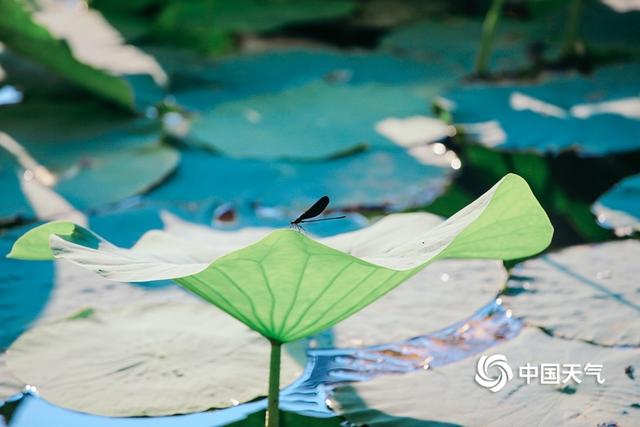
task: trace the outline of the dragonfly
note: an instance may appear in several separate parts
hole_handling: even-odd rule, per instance
[[[313,219],[321,214],[326,209],[330,202],[329,197],[325,195],[318,200],[308,209],[290,223],[291,226],[301,230],[302,228],[301,224],[326,221],[331,220],[343,219],[347,217],[345,215],[341,216]]]

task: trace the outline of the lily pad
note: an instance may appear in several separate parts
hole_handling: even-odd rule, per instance
[[[519,264],[514,270],[516,277],[509,282],[509,293],[503,298],[506,304],[512,308],[514,315],[523,317],[527,323],[543,328],[558,337],[581,340],[607,346],[640,346],[640,288],[637,279],[640,268],[639,263],[629,262],[640,258],[640,242],[631,240],[592,245],[576,246]]]
[[[496,347],[489,353],[504,355],[515,375],[511,381],[506,381],[504,388],[494,393],[474,382],[478,357],[472,358],[436,369],[432,372],[424,371],[401,375],[380,377],[369,382],[358,383],[336,390],[331,404],[337,412],[355,425],[382,426],[479,425],[503,426],[526,425],[554,425],[573,426],[596,425],[637,425],[640,421],[640,412],[637,408],[640,382],[631,378],[626,372],[640,369],[640,349],[623,351],[552,338],[535,329],[525,329],[517,338]],[[566,363],[579,364],[583,367],[588,363],[603,365],[602,372],[603,384],[598,384],[595,377],[582,375],[580,384],[571,381],[565,384],[541,384],[535,377],[529,385],[518,374],[518,368],[527,364],[538,366],[543,363],[562,364]],[[506,369],[494,370],[491,375],[501,372],[506,380]]]
[[[0,334],[0,350],[6,348],[20,333],[33,324],[70,315],[86,308],[107,308],[119,306],[130,300],[144,297],[147,301],[190,300],[191,296],[174,286],[162,288],[141,286],[133,286],[107,281],[69,263],[36,263],[29,267],[5,257],[9,252],[12,245],[25,228],[12,229],[0,236],[0,292],[3,297],[0,306],[0,321],[4,326]],[[130,241],[136,229],[134,215],[128,212],[88,218],[76,210],[51,189],[32,180],[23,187],[35,212],[41,217],[49,217],[50,213],[55,213],[55,219],[73,221],[80,224],[94,223],[99,230],[107,232],[119,241]],[[137,221],[147,224],[143,231],[148,230],[153,220],[159,217],[155,211],[147,210],[136,213]],[[124,229],[120,226],[124,221],[130,226]]]
[[[613,229],[617,235],[629,235],[640,230],[640,175],[634,175],[621,181],[600,197],[592,207],[592,210],[597,217],[598,223],[609,229]]]
[[[24,385],[21,381],[17,380],[8,370],[6,366],[6,357],[5,353],[0,353],[0,406],[2,406],[4,400],[19,393],[23,389]]]
[[[111,416],[152,416],[204,411],[213,408],[229,407],[266,394],[269,346],[261,337],[223,313],[201,303],[171,303],[155,305],[132,305],[110,312],[94,311],[85,317],[68,319],[37,327],[20,337],[9,350],[7,363],[11,372],[24,382],[36,386],[41,396],[54,404],[79,411]],[[301,373],[301,369],[283,353],[282,378],[284,384],[291,382]]]
[[[479,40],[482,34],[482,21],[462,18],[448,18],[436,21],[432,20],[420,21],[412,23],[393,31],[383,39],[381,45],[382,49],[449,68],[454,78],[473,73],[474,62],[477,54],[478,46],[473,40]],[[490,69],[496,71],[511,71],[525,68],[529,66],[528,47],[535,39],[533,25],[507,20],[503,20],[498,26],[491,57]]]
[[[295,212],[301,212],[318,199],[319,195],[327,194],[331,197],[332,205],[335,209],[365,206],[393,209],[427,204],[442,193],[453,177],[454,171],[449,165],[422,164],[401,148],[391,147],[384,150],[369,150],[349,156],[321,162],[306,162],[272,161],[252,159],[235,159],[213,155],[197,150],[182,151],[180,164],[172,178],[148,194],[145,199],[150,203],[192,209],[194,204],[208,206],[208,202],[230,202],[242,207],[257,203],[264,207],[291,209]]]
[[[640,149],[640,139],[636,138],[640,131],[640,104],[639,100],[640,82],[636,77],[640,71],[640,63],[626,63],[599,70],[590,77],[575,76],[551,79],[540,84],[502,86],[480,85],[457,90],[447,94],[443,106],[451,111],[454,120],[468,135],[471,140],[492,147],[507,150],[558,154],[563,151],[572,150],[583,156],[602,156]]]
[[[20,187],[20,179],[15,166],[14,160],[10,154],[4,150],[0,148],[0,182],[2,182],[3,196],[0,200],[0,221],[15,219],[22,217],[28,217],[32,215],[32,211],[30,206]]]
[[[443,260],[434,263],[431,267],[420,272],[410,279],[403,285],[355,315],[339,323],[331,329],[331,345],[335,347],[361,347],[396,342],[409,338],[440,330],[467,317],[492,301],[506,282],[507,274],[500,262],[486,260]]]
[[[0,172],[10,195],[3,201],[0,210],[3,218],[35,215],[27,205],[21,188],[24,180],[35,179],[56,190],[77,209],[97,208],[149,190],[164,179],[177,165],[180,155],[175,149],[159,144],[159,133],[151,122],[143,120],[131,121],[117,114],[108,114],[84,121],[80,118],[92,111],[99,114],[105,111],[93,103],[77,105],[39,104],[23,104],[4,108],[0,114],[3,130],[10,134],[0,136]],[[34,116],[42,119],[33,121]]]
[[[129,301],[142,298],[147,302],[158,301],[190,301],[192,297],[177,287],[135,286],[108,281],[72,264],[66,263],[36,263],[30,266],[5,258],[16,239],[26,228],[22,227],[9,231],[0,237],[0,292],[2,299],[0,306],[0,321],[3,325],[0,335],[0,351],[4,349],[29,327],[42,322],[67,316],[88,308],[108,308],[117,307]],[[57,219],[73,220],[78,223],[85,224],[89,221],[102,231],[114,236],[119,241],[130,241],[135,230],[133,226],[123,230],[120,226],[123,222],[131,225],[133,215],[129,213],[87,218],[67,204],[59,206],[62,199],[51,190],[43,186],[38,194],[33,192],[32,183],[26,189],[34,209],[40,216],[46,216],[45,210],[57,213]],[[146,224],[144,231],[148,230],[151,222],[158,215],[147,209],[141,216]]]
[[[640,53],[640,34],[635,30],[640,24],[640,4],[634,0],[587,0],[580,13],[579,36],[588,49],[607,54],[633,55],[637,58]],[[554,21],[549,22],[549,28],[556,29],[554,37],[549,39],[550,42],[562,40],[564,27],[560,24],[566,22],[566,12],[562,12]]]
[[[284,90],[291,90],[308,84],[321,82],[330,83],[401,85],[422,86],[426,101],[436,94],[445,86],[452,83],[449,69],[435,64],[429,64],[380,52],[346,52],[324,49],[295,49],[274,50],[266,52],[231,56],[185,70],[181,63],[176,64],[173,79],[175,88],[174,97],[179,104],[193,110],[206,112],[224,102],[239,101],[246,98],[278,93]],[[424,87],[429,87],[428,93],[424,91]]]
[[[119,72],[151,72],[161,76],[163,72],[152,58],[131,46],[124,45],[115,30],[96,12],[82,8],[74,7],[58,2],[45,2],[46,7],[41,6],[38,12],[32,16],[25,3],[15,0],[3,0],[0,4],[0,37],[8,48],[41,64],[73,84],[104,99],[129,109],[135,109],[137,100],[131,85],[125,78],[121,78],[113,74],[115,63],[120,65]],[[87,26],[90,26],[92,35],[90,48],[82,41],[86,39]],[[97,52],[95,42],[98,38],[102,44]],[[139,68],[131,68],[134,63],[142,64]],[[67,20],[70,12],[76,16]]]
[[[381,147],[392,147],[392,142],[376,132],[375,127],[378,122],[392,116],[401,117],[422,114],[428,112],[426,99],[405,87],[377,85],[340,85],[324,83],[314,83],[309,85],[272,95],[264,95],[235,102],[223,104],[196,119],[192,126],[192,136],[231,157],[308,159],[329,158],[352,152],[362,146]]]
[[[351,19],[354,24],[360,26],[378,28],[392,28],[404,23],[413,22],[418,18],[441,15],[447,12],[448,4],[442,2],[427,0],[372,0],[361,4],[359,12],[356,16]]]
[[[233,46],[232,35],[242,32],[258,32],[275,29],[284,25],[308,21],[317,21],[340,18],[352,12],[356,7],[356,2],[352,0],[307,0],[303,1],[287,0],[238,0],[231,2],[220,0],[202,0],[204,1],[171,2],[165,7],[158,18],[158,37],[164,38],[170,33],[172,43],[180,43],[212,53],[217,53],[230,50]]]

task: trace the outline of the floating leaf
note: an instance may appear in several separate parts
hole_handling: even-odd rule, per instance
[[[158,37],[165,38],[167,34],[171,34],[171,42],[186,44],[191,48],[198,48],[207,52],[217,53],[229,50],[232,46],[231,36],[240,32],[258,32],[274,29],[284,25],[307,21],[334,19],[347,15],[355,9],[356,3],[351,0],[307,0],[303,1],[283,0],[270,1],[258,0],[238,0],[231,2],[220,0],[205,0],[201,1],[170,2],[158,16]]]
[[[134,72],[152,72],[162,79],[163,73],[153,59],[131,46],[124,45],[115,30],[96,12],[76,7],[69,9],[68,5],[62,5],[58,2],[50,2],[32,17],[22,1],[15,0],[1,0],[0,5],[0,39],[12,50],[19,54],[29,57],[74,84],[104,99],[129,109],[135,108],[137,101],[130,82],[111,73],[116,70],[121,74],[130,74]],[[87,30],[85,26],[90,26],[92,35],[90,49],[85,42]],[[103,44],[98,48],[95,43],[98,38]],[[75,16],[69,20],[70,12]]]
[[[3,129],[10,135],[0,135],[0,175],[8,189],[9,196],[2,201],[0,211],[3,218],[19,216],[33,217],[33,211],[26,205],[22,188],[25,180],[35,179],[55,189],[78,209],[97,208],[146,191],[164,179],[177,166],[179,154],[175,149],[159,144],[159,133],[152,123],[144,120],[131,121],[116,113],[105,113],[104,109],[93,103],[59,104],[35,104],[18,105],[4,108],[0,114]],[[99,113],[97,118],[84,119],[84,114]]]
[[[291,216],[307,207],[316,200],[318,195],[327,194],[331,195],[333,209],[366,206],[395,209],[426,204],[439,195],[450,182],[454,171],[450,167],[438,164],[422,164],[400,147],[387,150],[369,150],[354,155],[322,162],[295,162],[248,159],[232,159],[194,150],[182,151],[180,164],[171,179],[148,194],[146,200],[166,206],[190,206],[195,202],[229,202],[241,206],[248,206],[257,203],[263,207],[295,209]]]
[[[403,87],[376,85],[341,85],[322,83],[316,83],[272,95],[264,95],[221,105],[196,119],[192,126],[192,136],[232,157],[311,159],[335,157],[352,151],[360,146],[389,147],[391,142],[375,131],[376,123],[390,116],[409,116],[427,113],[427,101],[413,91]]]
[[[359,85],[363,84],[402,85],[420,86],[426,101],[437,94],[447,85],[451,83],[450,69],[434,64],[427,64],[414,60],[400,58],[387,53],[375,52],[368,53],[356,52],[344,52],[325,49],[285,49],[259,53],[236,55],[223,58],[215,62],[192,66],[188,69],[183,68],[184,59],[176,64],[173,80],[180,88],[173,94],[179,104],[197,111],[208,111],[223,102],[238,101],[251,97],[272,94],[319,82]]]
[[[131,45],[126,45],[120,35],[98,11],[89,8],[52,1],[41,1],[33,18],[55,36],[66,41],[76,58],[80,61],[112,74],[120,76],[145,74],[151,76],[158,85],[163,85],[167,83],[167,76],[157,62],[149,55]],[[90,31],[92,38],[85,37]]]
[[[15,378],[8,370],[6,366],[6,357],[5,353],[0,353],[0,408],[3,403],[2,401],[10,397],[19,393],[23,388],[24,384]]]
[[[640,63],[627,63],[600,70],[590,77],[568,77],[551,80],[535,85],[491,86],[475,86],[454,91],[446,96],[447,102],[442,105],[451,110],[454,120],[472,140],[488,146],[517,151],[532,151],[555,154],[572,149],[584,156],[603,156],[608,154],[632,151],[640,148],[638,136],[640,132],[640,104],[638,94],[640,83],[636,76],[640,71]],[[615,128],[615,137],[611,132]]]
[[[499,262],[487,260],[440,260],[415,275],[404,284],[356,314],[331,328],[331,345],[335,347],[359,347],[396,342],[443,329],[466,318],[493,300],[507,280],[507,273]]]
[[[202,303],[171,303],[149,305],[135,304],[110,312],[94,311],[86,316],[62,320],[35,328],[20,337],[9,350],[7,363],[12,373],[26,383],[36,386],[41,396],[54,404],[79,411],[111,416],[153,416],[204,411],[213,408],[228,407],[266,394],[269,345],[261,337],[222,313]],[[284,354],[282,378],[285,383],[292,382],[302,370]]]
[[[360,26],[378,28],[392,28],[404,23],[416,21],[417,18],[436,16],[447,12],[448,5],[444,3],[427,0],[372,0],[361,4],[358,15],[350,19],[354,24]]]
[[[106,280],[72,264],[64,262],[24,264],[4,257],[10,250],[16,238],[27,229],[20,227],[4,234],[0,239],[0,292],[2,299],[0,306],[0,323],[4,324],[0,332],[0,351],[5,349],[16,338],[29,327],[35,324],[69,315],[89,307],[98,308],[106,308],[117,307],[129,301],[143,298],[147,301],[177,301],[192,300],[191,296],[175,286],[133,286]],[[113,214],[107,217],[91,217],[87,219],[100,230],[107,232],[119,241],[130,241],[135,229],[132,225],[132,214]],[[78,212],[53,208],[56,212],[65,212],[61,217],[86,224],[87,218]],[[146,211],[143,216],[146,224],[145,231],[150,227],[150,223],[157,215],[151,211]],[[37,211],[42,206],[53,203],[51,199],[43,199],[34,204]],[[121,223],[127,223],[129,227],[122,230]],[[234,237],[234,232],[226,233]]]
[[[623,351],[552,338],[535,329],[525,329],[517,338],[496,347],[487,354],[503,354],[514,373],[514,377],[500,390],[494,393],[474,383],[478,356],[436,369],[432,372],[426,371],[394,376],[385,376],[339,389],[335,393],[332,405],[337,412],[356,425],[379,426],[480,425],[503,426],[526,425],[552,425],[575,426],[611,424],[618,425],[636,425],[640,420],[640,411],[635,407],[640,390],[640,381],[631,379],[625,372],[640,369],[640,351],[636,349]],[[532,379],[531,384],[526,384],[525,379],[518,376],[518,367],[528,364],[538,366],[544,363],[571,364],[602,364],[603,384],[598,384],[595,377],[581,374],[581,384],[540,384],[539,379]],[[500,372],[495,368],[489,372],[493,376]]]
[[[457,18],[450,18],[437,21],[431,20],[412,23],[393,31],[383,39],[381,45],[383,49],[395,52],[430,63],[448,67],[452,74],[452,78],[458,77],[472,73],[474,61],[477,51],[478,45],[469,41],[479,39],[482,33],[482,21]],[[532,25],[505,20],[501,22],[496,35],[492,52],[490,69],[494,70],[509,71],[521,69],[529,66],[528,47],[534,37],[535,32]]]
[[[596,245],[577,246],[521,263],[514,271],[516,277],[509,282],[511,292],[518,295],[504,297],[505,303],[511,307],[515,315],[523,317],[527,323],[544,328],[555,336],[581,340],[607,346],[620,345],[640,346],[640,288],[637,284],[638,264],[628,262],[640,256],[640,242],[630,240]]]
[[[593,212],[597,215],[598,221],[601,225],[614,230],[617,235],[628,235],[640,230],[640,175],[634,175],[621,181],[600,197],[592,207]]]
[[[430,227],[431,216],[418,214],[394,215],[365,229],[318,241],[292,230],[276,230],[256,243],[217,258],[187,240],[170,239],[171,244],[156,233],[146,235],[131,250],[117,248],[81,226],[74,226],[71,233],[51,234],[60,223],[50,223],[32,230],[16,242],[10,256],[33,258],[28,254],[50,244],[55,256],[68,259],[109,279],[124,281],[150,281],[170,278],[267,337],[280,342],[290,342],[328,328],[375,301],[436,259],[461,258],[513,259],[537,253],[547,247],[552,235],[552,227],[547,217],[523,179],[515,175],[507,175],[484,195],[436,228]]]
[[[621,55],[625,56],[633,55],[637,58],[640,53],[640,34],[635,30],[640,24],[640,4],[635,0],[605,0],[601,3],[607,3],[608,8],[598,1],[588,0],[580,12],[579,34],[588,51],[591,50],[604,55]],[[564,34],[564,29],[563,25],[566,21],[566,10],[562,10],[557,15],[547,22],[546,26],[551,30],[546,38],[550,43],[561,41]],[[625,13],[620,13],[626,5]],[[622,3],[626,3],[623,7]]]
[[[28,217],[32,215],[32,211],[30,206],[20,187],[20,180],[16,170],[14,160],[10,154],[4,150],[0,148],[0,182],[2,183],[3,195],[0,201],[0,220],[7,220],[16,219],[22,217]]]

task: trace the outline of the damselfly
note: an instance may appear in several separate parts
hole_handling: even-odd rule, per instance
[[[290,225],[298,229],[302,229],[301,224],[307,223],[327,221],[330,220],[342,219],[347,216],[340,216],[324,218],[312,219],[318,216],[326,209],[329,204],[330,200],[328,196],[323,196],[317,201],[308,209],[297,218],[289,223]]]

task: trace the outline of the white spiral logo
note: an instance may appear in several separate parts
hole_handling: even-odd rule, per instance
[[[497,354],[489,356],[484,355],[478,360],[475,378],[476,383],[483,387],[488,389],[493,392],[496,392],[502,389],[508,381],[512,380],[513,376],[513,372],[504,355],[500,354]],[[492,367],[496,367],[499,371],[499,375],[496,377],[490,377],[487,370]]]

